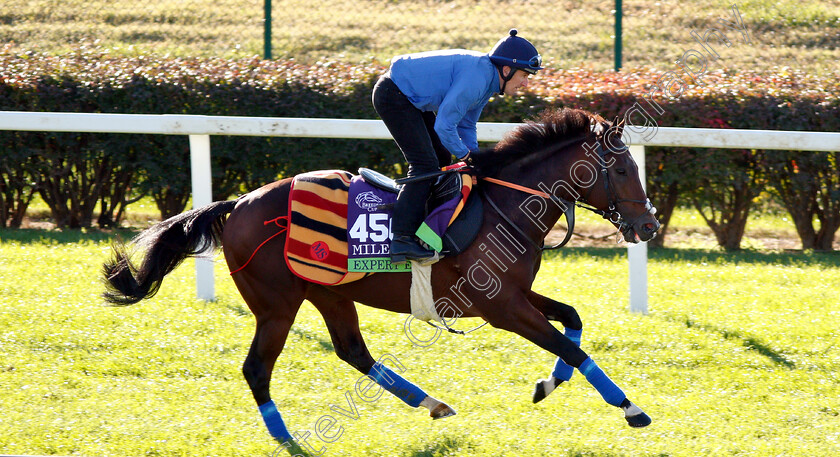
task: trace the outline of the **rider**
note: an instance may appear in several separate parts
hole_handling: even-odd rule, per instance
[[[521,88],[527,87],[529,76],[542,69],[541,57],[534,46],[527,40],[517,36],[517,29],[510,29],[509,35],[498,41],[489,54],[464,50],[443,50],[397,56],[392,61],[389,71],[380,77],[373,90],[372,100],[375,109],[384,122],[408,162],[408,177],[436,171],[450,163],[450,154],[461,160],[467,159],[471,152],[478,149],[476,124],[483,108],[495,93],[513,95]],[[414,235],[423,220],[425,206],[433,181],[428,179],[405,184],[399,194],[394,210],[392,229],[394,236],[390,246],[391,261],[423,260],[433,256],[434,252],[422,246]]]

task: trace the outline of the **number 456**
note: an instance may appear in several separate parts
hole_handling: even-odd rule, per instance
[[[377,213],[371,214],[362,214],[357,217],[349,231],[350,237],[361,242],[367,242],[369,238],[372,242],[383,242],[392,238],[391,229],[391,220],[387,214]]]

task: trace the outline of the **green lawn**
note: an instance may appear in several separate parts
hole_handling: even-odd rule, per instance
[[[399,53],[456,47],[487,51],[510,27],[519,27],[521,35],[534,41],[551,67],[613,69],[614,0],[584,2],[543,0],[515,1],[488,0],[472,1],[432,1],[326,0],[315,2],[301,0],[273,1],[273,44],[275,57],[311,62],[323,59],[356,62],[374,59],[382,62]],[[79,42],[113,49],[117,53],[133,55],[151,53],[191,56],[249,57],[263,54],[263,1],[225,0],[152,0],[140,2],[93,0],[31,0],[0,10],[0,40],[20,49],[52,53],[73,50]],[[702,34],[710,27],[723,29],[733,44],[729,49],[719,44],[721,59],[713,64],[713,69],[767,70],[784,66],[818,74],[833,70],[840,55],[838,48],[840,21],[840,3],[836,0],[803,3],[799,0],[679,1],[671,0],[623,1],[624,64],[627,69],[646,65],[669,70],[685,51],[699,47],[690,34],[693,29]],[[751,39],[746,44],[737,32],[720,26],[717,19],[735,20],[730,7],[735,3]]]
[[[627,270],[623,248],[572,248],[548,255],[534,288],[577,307],[584,321],[584,348],[655,421],[645,430],[628,429],[618,410],[605,404],[579,374],[537,406],[530,401],[533,382],[549,373],[553,357],[517,336],[487,327],[466,336],[445,335],[429,348],[414,347],[402,332],[405,316],[359,307],[363,332],[373,355],[393,354],[408,368],[404,375],[457,410],[457,416],[436,422],[387,394],[371,404],[354,397],[360,418],[354,420],[334,413],[330,406],[347,407],[346,395],[360,375],[335,357],[323,322],[310,304],[302,308],[276,370],[272,391],[291,431],[312,431],[319,416],[336,415],[344,434],[334,443],[309,440],[328,455],[431,456],[611,456],[786,455],[828,456],[840,454],[840,329],[840,313],[835,304],[840,290],[840,258],[837,254],[729,253],[687,249],[652,250],[649,268],[650,315],[635,315],[627,311]],[[253,332],[253,319],[228,278],[221,257],[217,265],[217,301],[207,303],[195,299],[193,266],[189,261],[166,279],[158,296],[130,308],[102,307],[99,267],[108,254],[108,235],[3,229],[0,238],[0,453],[102,456],[183,455],[269,455],[276,449],[264,428],[240,371]],[[456,326],[469,329],[478,322],[464,319]]]

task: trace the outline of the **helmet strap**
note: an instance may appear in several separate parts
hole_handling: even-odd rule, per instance
[[[504,66],[498,68],[500,77],[503,81],[499,92],[500,95],[504,95],[504,91],[507,83],[511,80],[517,69],[513,67],[507,67],[511,69],[507,76],[504,75],[503,70]]]

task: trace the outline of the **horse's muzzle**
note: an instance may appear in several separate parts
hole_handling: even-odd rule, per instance
[[[630,243],[646,242],[652,239],[656,236],[657,232],[661,226],[655,216],[656,212],[656,208],[648,200],[645,206],[646,211],[638,217],[629,222],[622,222],[619,228],[625,240]]]

